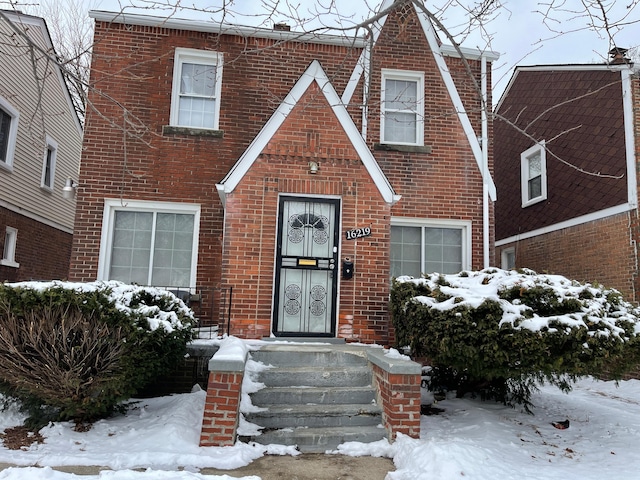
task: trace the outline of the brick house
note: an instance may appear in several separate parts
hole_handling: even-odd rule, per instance
[[[0,281],[10,281],[64,279],[68,276],[75,212],[75,199],[62,196],[68,178],[78,179],[82,137],[82,128],[60,70],[54,60],[55,52],[44,20],[38,17],[0,10],[0,252]]]
[[[493,253],[492,152],[482,149],[479,137],[491,138],[492,124],[481,111],[482,102],[460,56],[462,52],[477,83],[489,91],[492,53],[443,46],[427,18],[410,3],[400,3],[381,19],[372,39],[298,33],[281,26],[272,30],[139,15],[91,11],[95,27],[90,99],[79,185],[76,227],[70,272],[73,280],[113,279],[191,291],[188,298],[204,324],[212,323],[243,339],[276,336],[342,337],[385,344],[394,340],[387,307],[391,276],[429,271],[453,272],[490,265]]]
[[[596,282],[620,290],[628,300],[638,301],[638,201],[637,182],[640,97],[638,68],[621,56],[621,48],[616,50],[610,64],[531,66],[517,68],[496,109],[496,114],[516,125],[519,131],[500,119],[495,120],[495,177],[500,199],[496,204],[496,255],[504,268],[527,267],[537,271],[561,274],[580,281]]]

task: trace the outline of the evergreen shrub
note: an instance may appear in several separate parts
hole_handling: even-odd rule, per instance
[[[639,363],[640,310],[628,302],[615,290],[589,284],[582,284],[557,275],[539,275],[530,270],[512,271],[487,269],[480,271],[467,271],[454,275],[432,274],[422,278],[400,277],[394,280],[391,294],[390,307],[398,347],[408,347],[413,356],[426,358],[432,367],[427,383],[432,390],[456,390],[459,397],[466,393],[478,394],[483,398],[499,400],[509,405],[521,404],[530,412],[530,396],[539,385],[547,382],[567,392],[578,378],[590,375],[599,376],[606,372],[609,377],[616,379]]]
[[[26,424],[34,428],[56,420],[75,420],[79,425],[110,415],[119,405],[158,376],[172,369],[186,352],[186,344],[193,339],[194,316],[183,302],[168,291],[110,281],[86,283],[46,282],[28,282],[12,284],[0,284],[0,389],[8,398],[17,398],[29,415]]]

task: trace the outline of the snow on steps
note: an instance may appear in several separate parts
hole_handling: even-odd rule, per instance
[[[253,360],[272,367],[258,373],[254,380],[264,383],[265,387],[251,395],[252,404],[262,410],[244,414],[246,420],[262,427],[262,434],[253,436],[247,439],[264,444],[297,445],[301,452],[321,452],[334,449],[340,444],[348,441],[373,442],[386,437],[386,431],[381,425],[382,410],[376,401],[376,391],[372,381],[372,373],[367,360],[365,351],[361,347],[290,344],[276,344],[265,346],[251,354]]]

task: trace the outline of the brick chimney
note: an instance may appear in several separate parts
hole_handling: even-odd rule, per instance
[[[626,55],[628,49],[620,47],[613,47],[609,52],[610,59],[609,64],[620,64],[631,63],[630,59]]]
[[[287,24],[283,22],[278,22],[280,23],[275,23],[273,29],[279,31],[290,31],[291,29],[291,27]]]

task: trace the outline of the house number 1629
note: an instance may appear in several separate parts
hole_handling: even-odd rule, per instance
[[[370,227],[366,227],[362,228],[358,228],[350,230],[345,231],[346,239],[349,240],[353,240],[359,238],[370,236],[372,232]]]

